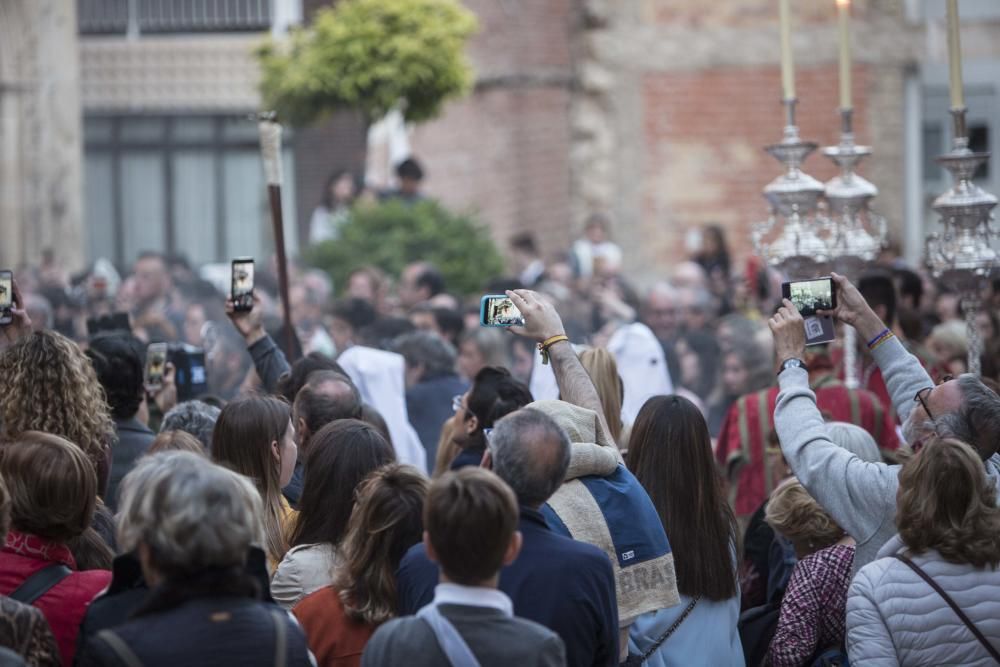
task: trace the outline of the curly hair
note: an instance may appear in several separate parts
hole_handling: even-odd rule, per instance
[[[833,545],[845,536],[845,532],[829,515],[794,476],[784,481],[772,492],[765,511],[766,522],[777,532],[793,543],[801,557]]]
[[[900,472],[896,522],[901,539],[916,554],[932,549],[938,551],[944,560],[955,563],[967,563],[979,568],[1000,565],[1000,509],[996,505],[996,488],[986,478],[984,466],[977,452],[966,443],[953,439],[934,438],[925,444],[916,455],[904,464]]]
[[[38,431],[60,436],[79,446],[88,456],[98,472],[107,467],[107,453],[114,429],[105,395],[90,361],[75,343],[54,331],[38,331],[21,339],[0,354],[0,376],[4,381],[5,391],[0,392],[0,416],[3,437],[13,438],[27,431]]]

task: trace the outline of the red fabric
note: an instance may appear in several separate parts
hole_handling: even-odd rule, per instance
[[[327,586],[303,598],[292,610],[304,630],[308,644],[316,659],[319,667],[360,667],[363,649],[377,627],[349,619],[346,615],[337,590],[331,586]]]
[[[43,595],[34,604],[45,616],[52,630],[60,650],[63,664],[69,667],[73,662],[79,628],[89,603],[108,586],[111,580],[111,572],[106,570],[92,570],[72,573]],[[31,575],[52,563],[62,563],[75,570],[77,566],[67,546],[32,535],[22,533],[12,529],[0,554],[0,594],[8,595],[18,588]]]
[[[894,411],[893,404],[880,369],[869,356],[863,359],[866,364],[863,368],[859,368],[858,377],[861,386],[875,394],[887,410]],[[930,375],[935,383],[939,382],[947,373],[947,369],[943,368],[923,347],[901,340],[905,348],[919,360],[921,364]],[[843,381],[845,377],[844,355],[842,347],[830,350],[830,356],[839,379]]]
[[[718,462],[726,470],[731,464],[741,465],[736,482],[737,486],[734,510],[738,516],[750,516],[757,510],[780,480],[772,479],[766,457],[766,435],[773,431],[773,415],[778,392],[778,386],[739,398],[728,410],[720,432],[716,452]],[[859,425],[873,435],[880,449],[892,451],[898,448],[899,442],[895,427],[895,418],[892,412],[881,407],[877,397],[869,390],[855,389],[858,403]],[[850,391],[838,381],[828,376],[813,384],[819,409],[829,421],[852,422]],[[745,415],[747,440],[741,437],[740,413]],[[763,411],[768,421],[761,425],[761,401],[766,401]],[[880,412],[882,417],[876,425],[876,418]]]

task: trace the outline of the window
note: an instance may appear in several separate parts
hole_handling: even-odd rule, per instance
[[[85,152],[84,195],[89,257],[108,257],[120,265],[130,263],[142,250],[155,249],[184,255],[194,264],[222,261],[234,256],[267,256],[273,251],[273,238],[255,123],[240,116],[94,116],[84,119]],[[286,244],[290,253],[296,250],[293,164],[292,153],[286,141],[283,158],[285,178],[282,195]]]
[[[81,34],[167,33],[254,31],[266,30],[271,27],[272,15],[271,0],[78,0],[78,26]]]

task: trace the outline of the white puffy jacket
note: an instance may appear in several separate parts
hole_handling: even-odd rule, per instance
[[[968,665],[985,667],[997,664],[942,597],[905,564],[892,556],[907,549],[897,534],[879,550],[879,559],[863,567],[856,575],[850,587],[847,605],[847,647],[851,664],[879,667],[891,665],[912,666]],[[948,563],[935,550],[918,555],[907,552],[909,558],[946,591],[992,645],[1000,651],[1000,570],[975,568],[971,565]]]

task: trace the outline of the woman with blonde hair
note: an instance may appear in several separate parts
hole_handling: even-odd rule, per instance
[[[781,483],[773,492],[766,508],[766,521],[779,533],[791,542],[799,559],[792,572],[781,605],[777,627],[768,650],[766,663],[778,667],[812,664],[815,658],[827,651],[842,653],[845,634],[845,606],[856,544],[810,495],[797,479],[793,477]]]
[[[97,477],[96,494],[104,497],[108,487],[111,458],[110,442],[114,436],[114,427],[104,393],[90,361],[77,345],[60,334],[45,330],[25,335],[0,354],[0,375],[3,379],[3,390],[0,394],[0,422],[4,439],[16,438],[27,431],[37,431],[60,436],[79,446],[94,466]]]
[[[624,398],[624,386],[618,371],[617,363],[611,353],[604,348],[590,348],[580,354],[580,360],[597,390],[612,439],[621,449],[625,449],[627,443],[624,437],[626,427],[622,421],[622,405]]]
[[[292,511],[280,491],[290,481],[297,458],[297,448],[294,441],[295,433],[288,404],[281,400],[270,396],[251,396],[228,403],[220,414],[213,431],[212,448],[213,460],[247,477],[254,483],[263,501],[264,548],[268,557],[269,569],[273,570],[288,551],[287,526]]]
[[[376,628],[397,614],[396,580],[395,573],[406,550],[421,541],[423,532],[422,511],[429,484],[426,478],[414,468],[404,465],[390,464],[372,473],[359,488],[357,500],[341,550],[344,562],[335,570],[333,584],[310,594],[294,607],[293,612],[304,628],[309,645],[321,667],[360,665],[363,648]]]
[[[987,479],[982,459],[969,445],[954,439],[932,439],[904,464],[899,475],[896,522],[899,533],[881,548],[878,560],[860,569],[850,588],[847,611],[849,657],[852,664],[938,665],[943,664],[983,665],[1000,663],[1000,512],[994,483]]]

